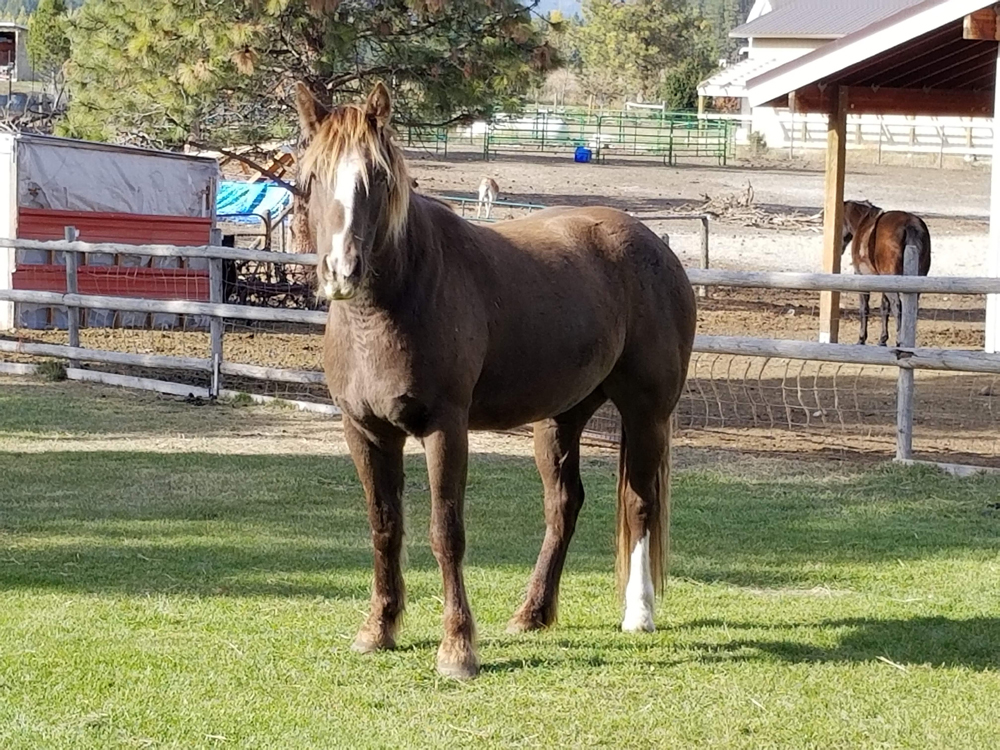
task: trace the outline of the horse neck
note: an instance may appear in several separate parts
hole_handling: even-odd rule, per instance
[[[357,298],[359,308],[375,308],[391,310],[398,306],[402,300],[406,300],[408,306],[432,289],[431,282],[440,267],[440,254],[436,245],[426,239],[433,236],[433,231],[418,200],[411,191],[407,223],[398,238],[390,237],[384,223],[377,230],[372,250],[372,264],[367,287]]]

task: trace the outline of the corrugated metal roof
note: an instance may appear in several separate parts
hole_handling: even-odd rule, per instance
[[[772,11],[730,32],[732,38],[810,38],[835,39],[855,32],[905,9],[918,4],[923,0],[794,0],[776,4]]]
[[[922,0],[841,39],[821,46],[814,51],[750,79],[747,83],[748,97],[753,107],[778,102],[790,92],[821,94],[831,86],[853,87],[865,93],[867,110],[886,114],[904,110],[909,114],[923,114],[925,109],[935,109],[929,113],[980,116],[992,110],[992,98],[996,80],[997,46],[995,41],[964,40],[963,17],[992,4],[987,0]],[[960,92],[977,96],[959,96],[952,101],[939,95],[947,92]],[[918,96],[909,100],[899,97],[901,91],[915,92]],[[939,94],[933,106],[919,97]]]

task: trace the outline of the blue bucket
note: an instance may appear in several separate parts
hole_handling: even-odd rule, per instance
[[[592,155],[592,150],[583,146],[579,146],[575,149],[574,156],[574,161],[578,163],[590,163]]]

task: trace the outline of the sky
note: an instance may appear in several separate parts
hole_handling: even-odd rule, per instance
[[[579,13],[581,4],[581,0],[541,0],[539,7],[541,12],[546,13],[552,10],[560,10],[566,15],[573,15]]]

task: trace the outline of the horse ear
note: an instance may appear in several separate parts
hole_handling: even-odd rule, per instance
[[[308,140],[315,134],[328,114],[327,110],[320,104],[306,85],[302,82],[297,82],[295,89],[295,100],[300,122],[300,126],[303,136]]]
[[[376,122],[378,126],[383,127],[389,124],[391,117],[391,97],[388,89],[382,81],[378,81],[372,90],[367,99],[365,107],[366,114]]]

